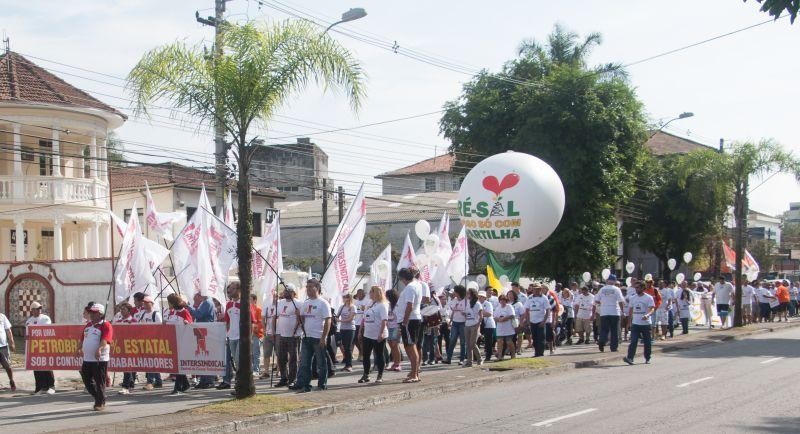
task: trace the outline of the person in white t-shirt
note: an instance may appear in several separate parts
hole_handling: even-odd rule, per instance
[[[714,291],[713,295],[716,301],[716,308],[721,321],[721,328],[724,329],[727,323],[727,318],[734,300],[733,296],[735,291],[733,285],[729,282],[726,281],[724,277],[720,276],[719,281],[714,287]]]
[[[461,285],[456,285],[453,289],[453,297],[448,303],[448,307],[451,312],[450,334],[446,351],[446,358],[442,363],[450,365],[457,340],[460,342],[460,347],[459,364],[463,363],[466,358],[466,336],[465,327],[466,317],[465,313],[467,309],[466,288]]]
[[[105,393],[107,377],[107,366],[110,359],[110,345],[113,339],[113,326],[105,320],[105,305],[95,303],[87,308],[90,321],[85,325],[78,350],[78,356],[83,358],[82,366],[80,372],[85,388],[94,399],[94,411],[105,411],[106,397]]]
[[[305,336],[301,342],[301,353],[300,364],[297,381],[288,388],[302,392],[311,392],[312,359],[316,359],[318,378],[318,390],[327,390],[328,369],[326,351],[326,338],[329,334],[332,320],[330,304],[320,296],[321,290],[320,281],[311,278],[306,285],[307,299],[303,304],[301,314]]]
[[[623,309],[625,300],[619,288],[615,285],[616,281],[616,276],[612,274],[607,280],[607,284],[600,288],[595,298],[595,304],[599,306],[600,324],[600,336],[598,340],[599,351],[603,352],[604,348],[610,337],[610,348],[612,352],[618,351],[619,331],[619,323],[622,309]]]
[[[692,292],[686,286],[685,282],[683,282],[679,291],[678,298],[676,302],[677,311],[677,315],[679,318],[682,329],[682,334],[689,334],[689,324],[692,301]]]
[[[16,385],[13,376],[13,371],[10,362],[10,354],[15,351],[15,344],[12,332],[12,326],[9,320],[4,314],[0,313],[0,364],[6,372],[9,379],[10,388],[11,392],[16,391]]]
[[[595,296],[590,292],[588,287],[584,285],[580,290],[580,293],[576,295],[573,304],[575,310],[576,322],[576,331],[578,335],[578,339],[577,344],[590,343],[590,336],[592,332],[596,313]]]
[[[572,282],[569,289],[564,287],[559,295],[559,300],[563,310],[562,319],[562,323],[565,330],[566,339],[565,344],[568,345],[572,345],[573,343],[572,337],[574,332],[575,314],[574,298],[578,293],[578,286],[577,282]]]
[[[360,328],[363,323],[363,316],[366,309],[371,305],[371,301],[368,296],[366,296],[364,289],[358,288],[354,297],[354,303],[356,310],[356,316],[354,322],[356,328],[355,333],[356,337],[361,335],[361,331]],[[359,353],[358,360],[362,360],[363,353],[360,340],[356,338],[353,344]]]
[[[532,294],[527,298],[526,307],[525,323],[529,326],[533,341],[534,351],[534,357],[540,357],[544,356],[546,331],[545,329],[547,317],[551,315],[551,308],[548,298],[542,294],[542,289],[540,285],[535,285],[532,289]]]
[[[494,306],[488,300],[486,291],[478,291],[478,299],[482,306],[482,311],[483,323],[482,332],[484,340],[484,361],[488,362],[491,361],[492,354],[495,354],[496,328],[496,323],[494,317]]]
[[[35,386],[34,395],[38,393],[51,395],[55,394],[55,381],[53,371],[38,371],[34,370]],[[43,306],[39,303],[35,301],[31,303],[30,308],[31,315],[26,321],[25,326],[48,325],[53,323],[49,316],[42,313]]]
[[[293,383],[297,377],[298,360],[297,355],[300,343],[300,338],[302,330],[302,324],[300,320],[300,304],[296,299],[296,287],[292,284],[286,284],[281,298],[278,302],[275,323],[275,328],[278,338],[276,353],[278,362],[278,370],[282,379],[274,387],[283,387]]]
[[[362,328],[360,328],[362,345],[364,351],[362,360],[363,372],[362,377],[357,381],[360,383],[370,383],[371,355],[374,354],[378,374],[375,382],[379,384],[383,382],[382,378],[385,367],[385,362],[384,357],[386,341],[389,335],[388,330],[389,307],[382,288],[378,286],[374,286],[370,288],[369,299],[371,303],[364,312]]]
[[[752,307],[755,293],[755,289],[749,282],[742,287],[742,304],[741,309],[742,311],[743,325],[754,323],[756,320]]]
[[[141,304],[142,306],[135,316],[136,324],[162,324],[163,320],[161,312],[155,308],[154,299],[149,295],[145,295],[142,300]],[[145,373],[146,383],[143,387],[143,390],[150,390],[163,387],[163,381],[160,373]],[[200,382],[196,388],[201,389],[213,387],[216,377],[214,376],[200,376]]]
[[[650,318],[653,314],[655,310],[655,302],[652,296],[644,292],[645,284],[639,284],[636,289],[636,294],[630,297],[629,320],[631,323],[631,339],[628,350],[627,355],[623,360],[630,365],[633,365],[638,342],[641,339],[644,345],[644,356],[646,365],[650,363],[652,341],[651,330],[652,328]]]
[[[467,290],[467,307],[465,313],[466,316],[465,329],[467,345],[467,359],[464,363],[464,367],[471,367],[475,361],[479,365],[483,364],[477,342],[479,332],[480,322],[483,316],[483,306],[478,299],[478,292],[476,287],[470,286]]]
[[[343,353],[344,372],[352,372],[352,356],[353,342],[355,338],[355,332],[356,328],[355,324],[356,312],[357,311],[351,294],[344,294],[342,304],[337,313],[339,333],[341,340],[342,351]]]
[[[498,344],[498,351],[497,353],[498,361],[503,361],[507,349],[512,359],[516,358],[516,351],[514,343],[514,339],[516,332],[513,322],[518,321],[513,305],[508,304],[508,298],[506,294],[498,296],[499,305],[494,311],[494,318],[496,322],[496,329]]]
[[[420,381],[419,374],[421,363],[420,351],[417,345],[421,337],[422,325],[421,305],[423,294],[421,285],[415,278],[413,272],[409,269],[404,268],[398,271],[397,277],[399,281],[404,287],[398,300],[399,311],[398,320],[400,324],[400,330],[404,348],[409,359],[410,371],[407,377],[403,381],[407,383],[415,383]]]

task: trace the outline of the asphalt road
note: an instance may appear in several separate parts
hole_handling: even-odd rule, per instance
[[[372,431],[409,433],[526,432],[540,430],[566,432],[800,432],[800,386],[798,382],[800,350],[800,329],[792,328],[784,331],[759,335],[739,341],[655,356],[650,365],[644,365],[640,350],[634,367],[622,363],[577,370],[561,375],[547,376],[449,394],[437,398],[394,404],[383,408],[285,425],[269,431],[304,433],[314,432],[339,433]]]

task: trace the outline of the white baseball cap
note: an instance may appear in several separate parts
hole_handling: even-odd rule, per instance
[[[97,312],[101,314],[105,314],[105,306],[99,303],[94,303],[89,309],[89,311]]]
[[[35,301],[31,303],[30,306],[31,309],[41,309],[42,307],[42,305],[38,302]]]

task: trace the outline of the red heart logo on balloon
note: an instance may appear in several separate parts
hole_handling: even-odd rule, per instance
[[[498,197],[503,190],[516,186],[519,181],[519,175],[515,173],[511,173],[504,176],[502,181],[498,181],[498,180],[495,176],[491,175],[484,178],[482,184],[485,189],[491,191]]]

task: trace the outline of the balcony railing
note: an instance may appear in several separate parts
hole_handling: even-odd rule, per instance
[[[0,204],[57,204],[61,203],[82,206],[98,206],[103,207],[107,206],[109,191],[108,186],[105,182],[93,179],[70,178],[47,176],[0,176]]]

